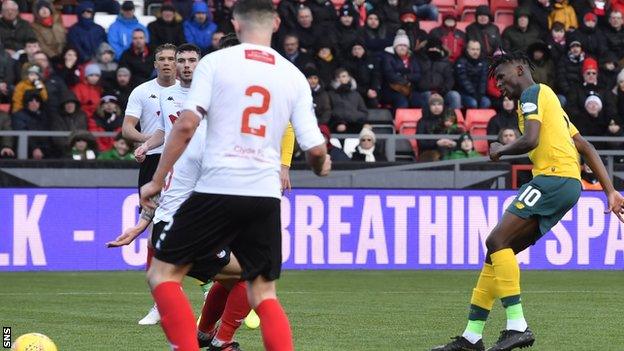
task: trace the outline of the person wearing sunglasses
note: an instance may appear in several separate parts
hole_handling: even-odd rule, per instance
[[[387,161],[386,157],[380,149],[381,148],[376,148],[376,137],[374,132],[368,126],[364,126],[359,135],[359,144],[356,148],[352,155],[351,160],[353,161],[374,162]]]

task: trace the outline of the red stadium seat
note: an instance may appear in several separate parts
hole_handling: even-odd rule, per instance
[[[464,21],[459,21],[461,22],[457,22],[456,29],[460,30],[464,32],[466,32],[466,30],[467,26],[474,22]]]
[[[0,104],[0,112],[9,113],[10,113],[10,109],[11,105],[7,103],[8,104]]]
[[[495,24],[498,26],[501,33],[502,34],[505,29],[510,26],[514,24],[514,18],[513,13],[511,14],[503,13],[498,15]]]
[[[487,155],[489,150],[489,144],[487,139],[474,139],[473,143],[475,151],[476,151],[483,155]],[[487,135],[487,129],[482,127],[476,127],[472,129],[471,130],[470,134],[474,137],[475,136],[483,136]]]
[[[419,21],[419,28],[423,30],[428,33],[433,29],[439,26],[441,24],[437,21]]]
[[[20,17],[24,20],[31,23],[34,21],[34,17],[32,13],[20,13]]]
[[[416,134],[417,125],[419,121],[422,117],[422,109],[397,109],[395,115],[395,128],[400,134],[407,135],[412,135]],[[409,140],[415,155],[418,155],[418,150],[417,143],[415,139]]]
[[[476,11],[476,7],[483,5],[489,5],[487,0],[457,0],[457,12],[460,16],[460,20],[463,21],[465,20],[467,14],[471,13],[474,20],[474,14]]]
[[[518,7],[518,0],[491,0],[490,5],[491,12],[494,14],[495,22],[498,20],[499,15],[511,15],[513,19],[514,10]]]
[[[486,127],[490,119],[496,115],[496,111],[493,109],[468,109],[466,113],[466,117],[465,124],[466,130],[470,131],[473,127]]]
[[[446,14],[451,14],[455,15],[457,13],[456,8],[456,1],[454,0],[432,0],[432,4],[436,6],[441,16],[439,17],[443,17],[445,13]]]
[[[346,2],[346,0],[331,0],[331,2],[336,10],[339,10]]]
[[[457,122],[460,127],[465,129],[465,121],[464,116],[461,110],[462,109],[455,109],[454,111],[457,118]]]

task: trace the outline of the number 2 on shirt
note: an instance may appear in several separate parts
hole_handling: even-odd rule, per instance
[[[254,85],[248,87],[245,92],[245,96],[253,96],[254,94],[258,94],[262,95],[263,101],[261,106],[250,106],[246,108],[243,112],[242,116],[242,120],[241,133],[245,134],[249,134],[261,137],[265,137],[266,127],[263,123],[258,128],[254,128],[250,126],[250,121],[251,115],[261,115],[267,112],[269,108],[270,102],[270,92],[266,89],[260,86]]]

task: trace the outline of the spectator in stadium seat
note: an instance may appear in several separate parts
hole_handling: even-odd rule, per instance
[[[116,132],[121,133],[124,115],[115,96],[111,95],[104,95],[100,100],[100,104],[89,123],[89,131],[93,132],[97,131]],[[112,137],[101,137],[97,139],[98,151],[106,151],[112,148],[114,141]]]
[[[614,115],[616,110],[612,103],[607,89],[600,86],[599,84],[598,69],[598,62],[593,57],[587,57],[582,64],[582,83],[573,86],[569,94],[567,107],[570,114],[580,113],[585,107],[587,98],[591,95],[595,95],[601,99],[604,114],[610,117]]]
[[[605,88],[610,89],[617,84],[617,77],[622,67],[620,66],[618,58],[611,52],[607,51],[604,55],[600,56],[599,62],[600,64],[598,78],[599,76],[599,85]]]
[[[97,158],[97,149],[95,137],[87,131],[82,130],[72,133],[69,138],[69,143],[71,147],[69,151],[68,157],[72,159],[77,161],[94,160]]]
[[[577,0],[571,1],[571,5],[575,8],[575,11],[578,17],[590,12],[595,14],[598,18],[598,23],[599,27],[604,28],[608,25],[608,19],[607,15],[608,11],[612,11],[617,8],[613,8],[614,2],[609,0]]]
[[[518,129],[518,117],[516,107],[514,101],[506,97],[504,97],[502,101],[501,108],[498,110],[496,115],[489,120],[487,127],[487,135],[498,135],[501,130],[506,129]]]
[[[378,108],[379,104],[379,96],[381,89],[381,72],[376,60],[366,52],[366,47],[362,41],[356,41],[351,45],[347,59],[343,61],[343,65],[349,72],[358,84],[358,91],[366,103],[367,107],[372,108]]]
[[[7,158],[15,158],[14,142],[13,137],[8,136],[0,137],[0,159]],[[0,111],[0,131],[8,131],[12,130],[11,125],[11,118],[9,114]]]
[[[539,30],[530,24],[530,12],[524,8],[516,8],[514,12],[514,25],[507,27],[502,34],[503,46],[504,49],[511,52],[518,51],[526,51],[529,45],[539,40],[540,34]]]
[[[481,45],[483,55],[489,57],[502,46],[502,42],[499,28],[493,23],[493,16],[487,4],[476,7],[475,22],[471,23],[466,29],[466,40],[477,40]]]
[[[167,43],[171,43],[177,46],[186,42],[186,40],[182,23],[176,16],[175,8],[169,3],[164,3],[160,9],[160,14],[154,22],[149,23],[147,28],[149,32],[151,45],[154,47]]]
[[[108,86],[113,84],[116,78],[116,72],[119,66],[117,62],[114,61],[115,53],[111,46],[107,43],[103,42],[98,50],[97,59],[97,63],[102,73],[101,80],[101,86]]]
[[[146,35],[145,41],[149,43],[149,35],[146,27],[141,24],[135,16],[135,7],[133,2],[129,0],[123,2],[121,9],[121,13],[108,29],[108,42],[112,47],[116,54],[115,60],[120,60],[122,55],[132,44],[134,32],[137,29],[141,29]]]
[[[307,53],[301,51],[299,45],[299,40],[296,34],[288,34],[284,37],[282,46],[283,48],[283,55],[300,70],[303,71],[305,68],[314,66],[314,61],[312,57]]]
[[[315,114],[319,125],[328,125],[331,117],[332,110],[329,95],[322,85],[320,80],[318,71],[312,67],[307,67],[303,72],[307,79],[312,92]]]
[[[46,0],[37,0],[33,7],[34,21],[32,25],[33,30],[40,45],[42,50],[49,58],[53,59],[61,54],[66,42],[66,31],[60,15],[53,9],[53,5]]]
[[[577,128],[582,135],[589,136],[605,136],[607,133],[610,120],[603,108],[603,101],[598,95],[589,95],[585,101],[585,105],[582,111],[570,115],[570,120]],[[593,143],[596,148],[601,148],[605,144],[594,142]]]
[[[234,29],[231,22],[233,13],[232,9],[237,0],[223,0],[221,1],[215,1],[214,4],[215,7],[214,12],[214,21],[217,25],[217,30],[226,33],[233,33]]]
[[[18,5],[12,0],[7,0],[2,2],[2,6],[0,22],[0,41],[4,46],[5,51],[12,55],[18,50],[23,49],[25,44],[28,39],[35,39],[36,37],[30,23],[20,18],[19,15]]]
[[[534,25],[536,25],[542,35],[546,35],[550,30],[551,26],[549,23],[549,16],[553,8],[552,4],[550,0],[529,0],[527,5],[532,17],[532,21]]]
[[[418,63],[421,71],[421,77],[416,88],[419,95],[420,102],[420,106],[424,106],[428,100],[430,95],[435,92],[442,95],[449,108],[454,109],[461,108],[461,95],[454,89],[455,83],[452,63],[448,60],[448,52],[443,48],[442,43],[437,37],[430,37],[424,48],[417,56]]]
[[[520,137],[520,133],[517,129],[513,128],[506,128],[499,131],[497,141],[503,145],[506,145],[511,143],[515,141]]]
[[[409,48],[412,52],[416,53],[420,51],[424,46],[428,40],[429,36],[424,30],[420,29],[417,19],[416,13],[409,7],[406,7],[401,10],[400,18],[401,24],[400,29],[403,29],[407,36],[411,45]]]
[[[395,108],[418,107],[420,102],[418,94],[414,91],[414,87],[418,84],[421,79],[421,70],[417,59],[410,51],[410,42],[404,30],[399,30],[394,39],[392,47],[386,48],[383,55],[382,66],[383,83],[382,88],[382,97],[385,102],[391,104]]]
[[[114,139],[113,148],[107,151],[100,153],[97,158],[99,160],[125,160],[134,161],[134,157],[131,146],[133,144],[128,140],[122,137],[122,133],[118,133]]]
[[[39,42],[36,38],[32,38],[27,40],[24,46],[24,49],[18,51],[16,54],[22,52],[17,59],[17,63],[18,67],[22,67],[26,63],[34,63],[34,54],[41,51],[41,46],[40,48]]]
[[[368,13],[365,27],[361,28],[361,37],[364,41],[364,46],[369,53],[379,58],[382,54],[385,48],[392,45],[393,36],[397,29],[393,25],[389,26],[383,23],[379,15],[375,10]]]
[[[277,11],[282,23],[283,28],[288,32],[294,31],[297,25],[298,12],[300,8],[306,6],[306,0],[281,0],[277,8]]]
[[[213,33],[211,41],[211,47],[208,53],[211,53],[220,49],[220,43],[221,39],[225,36],[225,33],[219,30],[218,30]]]
[[[547,44],[554,62],[557,63],[561,61],[564,56],[568,54],[568,49],[567,42],[576,41],[580,43],[580,40],[567,40],[565,30],[563,24],[559,22],[555,22],[552,27],[550,34],[546,40],[546,44]]]
[[[466,108],[489,108],[491,104],[491,100],[487,97],[486,92],[488,69],[488,60],[481,55],[481,48],[478,41],[472,40],[468,42],[463,56],[457,60],[454,69],[457,87],[461,97],[462,105]]]
[[[610,98],[614,103],[615,111],[615,115],[618,119],[617,121],[619,125],[622,125],[621,122],[624,121],[624,68],[617,74],[616,84],[612,87],[610,91],[611,93]]]
[[[570,40],[576,40],[580,41],[582,46],[587,54],[594,57],[600,57],[607,52],[607,40],[602,30],[597,25],[597,16],[593,13],[589,12],[583,16],[583,21],[579,29],[569,33]]]
[[[87,117],[80,107],[80,103],[73,92],[67,91],[61,101],[60,112],[56,117],[52,117],[51,129],[55,131],[69,131],[73,132],[81,130],[87,130],[88,126],[87,121]],[[69,139],[65,137],[61,138],[52,138],[52,142],[54,145],[57,152],[63,153],[69,149]]]
[[[101,43],[107,40],[106,32],[103,27],[94,22],[94,4],[90,1],[85,1],[78,4],[77,11],[78,21],[70,27],[67,36],[67,42],[75,48],[78,52],[79,62],[86,62],[92,59],[96,54]]]
[[[430,36],[435,37],[441,40],[443,46],[449,54],[449,60],[454,63],[464,52],[466,41],[466,36],[464,32],[456,28],[457,22],[457,17],[452,14],[445,14],[443,18],[443,22],[441,26],[435,28],[430,32]]]
[[[315,22],[315,26],[318,26],[322,28],[328,28],[334,25],[338,20],[336,12],[331,1],[329,0],[316,0],[312,1],[305,1],[305,5],[311,9]],[[356,24],[358,22],[354,21]]]
[[[90,125],[91,125],[94,114],[98,107],[99,107],[102,89],[100,85],[101,71],[99,67],[96,63],[90,63],[85,68],[84,73],[84,77],[80,83],[79,83],[71,89],[79,100],[83,110],[88,116]]]
[[[67,46],[64,50],[59,61],[55,66],[55,71],[60,78],[64,81],[66,85],[70,87],[74,86],[79,83],[80,79],[81,73],[78,61],[78,55],[77,50],[70,46]]]
[[[541,41],[539,41],[532,44],[528,47],[527,52],[529,59],[534,64],[534,69],[532,73],[532,77],[536,83],[542,83],[551,87],[555,86],[556,72],[554,64],[551,57],[551,52],[546,44]]]
[[[15,65],[15,61],[3,50],[1,42],[0,45],[0,103],[11,103],[11,93],[13,89],[16,82]]]
[[[22,70],[22,80],[16,85],[12,99],[12,112],[15,113],[23,109],[24,105],[22,104],[27,93],[32,92],[30,95],[38,95],[41,101],[44,102],[48,100],[48,93],[42,79],[42,71],[40,67],[35,64],[26,64]]]
[[[120,13],[120,5],[118,1],[116,0],[96,0],[95,3],[94,12],[104,12],[108,14],[116,15]],[[77,1],[80,3],[85,2],[82,0]]]
[[[481,157],[482,155],[476,151],[475,152],[474,145],[474,141],[469,133],[463,133],[459,138],[456,149],[445,156],[444,159],[446,160],[463,159],[477,157]]]
[[[332,44],[329,38],[324,37],[318,39],[317,47],[315,51],[314,64],[319,72],[319,76],[324,86],[329,87],[335,77],[334,74],[336,70],[340,67],[339,56]]]
[[[419,19],[437,21],[438,19],[439,12],[437,8],[432,2],[431,0],[409,0],[403,5],[405,6],[407,5],[412,7]]]
[[[132,45],[123,53],[119,62],[119,66],[128,68],[133,73],[134,85],[138,85],[146,81],[152,77],[154,70],[154,57],[146,42],[146,33],[141,29],[134,29],[132,36]]]
[[[293,31],[299,39],[300,50],[311,54],[316,46],[316,40],[322,37],[326,37],[326,33],[324,33],[323,28],[317,27],[313,25],[313,15],[309,7],[299,7],[297,14],[297,21]]]
[[[461,130],[457,125],[457,120],[454,110],[445,107],[444,100],[440,94],[434,93],[429,98],[428,103],[428,107],[423,109],[423,116],[417,124],[416,134],[447,134],[452,135],[461,134]],[[450,137],[436,140],[426,139],[418,140],[419,161],[424,162],[438,161],[456,147],[457,143],[452,139],[455,139]]]
[[[213,21],[211,12],[206,3],[200,1],[193,4],[192,13],[192,18],[187,20],[183,23],[185,37],[187,42],[197,45],[203,52],[207,52],[210,48],[212,44],[212,34],[217,30],[217,26]]]
[[[110,95],[114,95],[117,99],[121,109],[125,111],[128,101],[129,96],[131,92],[135,87],[132,83],[131,74],[130,70],[124,67],[119,67],[116,74],[116,80],[114,84],[110,86],[105,87],[104,91],[110,91]]]
[[[328,92],[332,108],[330,123],[333,131],[341,133],[347,133],[358,132],[367,121],[368,111],[362,98],[357,91],[357,82],[351,77],[346,69],[340,68],[335,71],[334,79],[331,83],[331,90]]]
[[[566,31],[574,30],[579,28],[578,21],[574,9],[568,2],[568,0],[554,0],[554,4],[552,6],[552,10],[548,17],[549,23],[550,28],[554,22],[559,22],[563,23]]]
[[[382,162],[387,161],[385,156],[379,147],[376,147],[376,138],[375,134],[371,128],[364,126],[359,134],[359,144],[351,156],[351,161],[370,162]]]
[[[569,52],[561,60],[557,66],[557,75],[558,89],[557,93],[565,95],[567,98],[573,88],[581,83],[581,70],[583,62],[585,59],[585,55],[579,41],[572,41],[569,45]]]
[[[334,145],[330,142],[331,138],[331,134],[330,129],[327,125],[319,125],[319,128],[325,140],[328,153],[331,158],[332,162],[350,161],[350,159],[344,152],[341,148],[334,147]]]
[[[331,28],[331,40],[333,45],[337,50],[340,58],[348,55],[349,45],[359,38],[358,26],[354,19],[356,14],[353,8],[346,4],[340,9],[339,16],[339,20]]]
[[[604,33],[605,33],[607,44],[607,49],[615,54],[621,60],[624,56],[624,29],[623,25],[624,21],[622,12],[618,11],[612,11],[609,15],[609,24]]]
[[[44,105],[47,115],[52,118],[58,115],[60,103],[62,98],[68,89],[68,88],[62,78],[57,75],[50,63],[46,54],[42,52],[37,52],[34,56],[34,61],[42,70],[42,76],[45,87],[47,91],[48,98]]]
[[[381,1],[376,5],[374,9],[378,13],[380,21],[386,24],[390,28],[396,28],[400,27],[401,23],[400,19],[399,2],[398,0],[384,0],[386,1]]]
[[[13,113],[11,126],[13,130],[34,131],[46,131],[50,129],[50,120],[43,107],[43,101],[40,95],[35,90],[30,90],[23,95],[23,99],[21,104],[22,108],[18,111]],[[38,160],[50,156],[51,145],[48,137],[33,137],[28,139],[29,145],[29,156]]]

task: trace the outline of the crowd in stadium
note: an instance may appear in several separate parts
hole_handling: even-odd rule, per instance
[[[507,26],[497,19],[487,2],[469,9],[439,8],[436,0],[274,0],[282,22],[273,40],[273,47],[299,68],[309,81],[314,100],[316,116],[335,160],[381,161],[385,159],[368,118],[373,109],[419,109],[422,117],[412,134],[449,134],[448,138],[437,140],[419,140],[414,146],[419,162],[478,156],[462,116],[468,109],[495,109],[487,126],[487,135],[500,135],[500,141],[509,142],[518,136],[515,103],[503,98],[488,73],[488,58],[498,50],[526,52],[534,67],[533,76],[537,82],[547,84],[555,90],[574,124],[586,136],[624,136],[624,0],[578,0],[523,0],[513,11],[513,18]],[[154,78],[152,49],[164,43],[195,43],[207,54],[218,49],[219,38],[234,30],[231,23],[233,0],[194,1],[188,0],[167,1],[161,6],[156,20],[145,26],[139,22],[134,3],[113,1],[3,0],[0,18],[0,116],[0,130],[35,130],[72,131],[70,138],[29,138],[29,158],[132,159],[132,144],[119,136],[115,138],[96,138],[89,132],[100,131],[120,132],[128,96],[136,85]],[[354,133],[360,136],[356,148],[343,151],[340,144],[329,144],[331,134]],[[17,155],[14,137],[0,138],[0,158],[13,158]],[[119,15],[106,30],[93,20],[97,10]],[[74,15],[78,17],[68,29],[63,22],[63,18]],[[620,146],[610,143],[602,146],[611,148]]]

